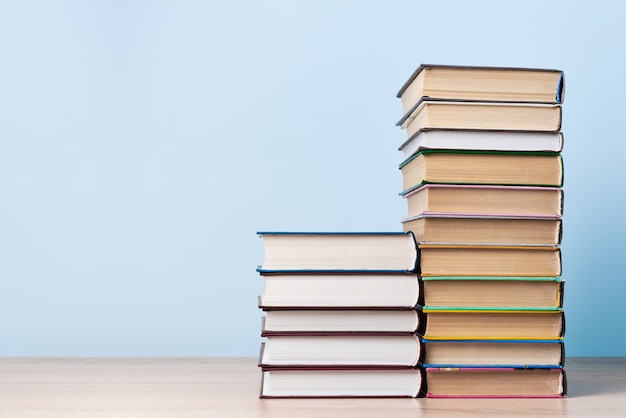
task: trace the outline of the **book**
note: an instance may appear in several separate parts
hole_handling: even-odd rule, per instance
[[[417,334],[390,335],[372,334],[368,335],[358,334],[328,335],[304,335],[287,334],[267,336],[267,341],[262,345],[259,363],[261,367],[276,367],[290,368],[305,367],[328,368],[343,367],[394,368],[412,368],[418,365],[421,357],[421,342]]]
[[[562,340],[423,340],[423,367],[504,367],[527,368],[559,368],[564,366],[565,356],[564,344]]]
[[[260,398],[329,398],[370,397],[411,398],[423,396],[422,390],[422,371],[418,368],[390,369],[344,368],[338,367],[332,370],[326,369],[296,368],[263,368]]]
[[[332,308],[411,308],[418,304],[420,292],[420,286],[418,277],[416,273],[299,273],[280,272],[282,273],[262,273],[263,281],[263,292],[259,302],[259,307],[263,309],[294,308],[306,308],[313,309],[321,307]]]
[[[420,257],[419,270],[421,276],[522,276],[532,277],[561,276],[561,255],[559,246],[520,245],[514,246],[486,245],[427,244],[419,244]]]
[[[505,397],[540,398],[565,397],[567,390],[565,369],[560,368],[547,369],[540,368],[426,368],[427,392],[425,397]]]
[[[473,215],[469,214],[448,215],[448,214],[429,213],[402,219],[402,229],[413,233],[418,243],[440,243],[522,245],[526,244],[535,245],[557,245],[561,243],[562,235],[562,222],[559,216],[546,217]]]
[[[419,151],[430,149],[440,149],[459,150],[457,149],[492,151],[517,151],[540,152],[561,152],[563,148],[563,132],[541,132],[489,130],[475,130],[459,129],[425,128],[420,130],[407,139],[398,149],[403,153],[403,161]]]
[[[553,309],[562,308],[563,300],[563,286],[565,282],[558,277],[517,277],[513,276],[491,277],[483,277],[461,276],[456,277],[442,276],[423,277],[423,298],[424,308],[441,308],[445,307],[456,308],[499,308],[503,309],[518,308]]]
[[[362,309],[298,309],[294,310],[280,309],[265,311],[265,317],[263,321],[262,336],[290,333],[310,334],[315,333],[321,334],[336,333],[414,333],[419,325],[419,316],[417,311],[413,309],[376,309],[372,310]]]
[[[404,114],[408,113],[417,102],[424,97],[448,99],[483,100],[529,102],[562,103],[564,95],[564,76],[563,71],[552,69],[445,65],[421,64],[411,75],[398,92],[397,96],[401,101]]]
[[[424,309],[419,333],[427,340],[500,340],[512,339],[523,340],[553,340],[562,339],[565,331],[565,318],[562,309],[545,310],[527,309],[491,309],[487,308],[479,309],[460,308],[456,309],[431,307]]]
[[[486,130],[536,131],[543,132],[558,132],[561,128],[562,110],[559,104],[521,103],[475,102],[427,99],[419,102],[413,111],[403,116],[396,124],[406,130],[407,138],[426,128],[452,128]]]
[[[552,217],[561,217],[563,206],[563,188],[553,187],[469,185],[426,184],[413,190],[401,192],[401,196],[406,197],[408,212],[406,218],[428,213],[449,214],[516,216]]]
[[[310,232],[257,232],[263,240],[265,252],[264,264],[257,269],[260,273],[304,271],[331,272],[344,271],[361,272],[365,271],[404,272],[415,270],[417,261],[417,247],[412,233],[396,232],[330,232],[326,233]]]
[[[563,183],[563,166],[561,154],[557,153],[475,151],[463,150],[424,150],[410,157],[399,165],[403,179],[403,190],[411,190],[427,183],[503,185],[545,186],[561,187]]]

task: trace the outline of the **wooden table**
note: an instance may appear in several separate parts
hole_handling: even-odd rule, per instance
[[[463,416],[542,416],[549,417],[572,416],[626,416],[626,358],[568,358],[566,364],[568,376],[569,396],[565,399],[266,399],[259,399],[260,374],[254,358],[4,358],[0,362],[0,418],[79,418],[156,417],[160,418],[231,417],[283,417],[288,418],[319,417],[404,417],[435,416],[440,417]]]

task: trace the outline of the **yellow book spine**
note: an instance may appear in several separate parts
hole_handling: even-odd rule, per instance
[[[544,341],[548,340],[553,341],[562,341],[563,337],[559,336],[555,336],[550,338],[540,337],[542,338],[531,338],[527,336],[509,336],[505,337],[499,336],[462,336],[462,337],[453,335],[447,336],[434,336],[424,335],[423,338],[425,340],[431,340],[435,341],[444,340],[482,340],[505,341]]]

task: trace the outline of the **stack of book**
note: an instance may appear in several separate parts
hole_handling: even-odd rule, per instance
[[[421,318],[416,308],[420,301],[420,283],[416,272],[417,245],[411,232],[369,233],[258,232],[264,243],[264,264],[257,269],[264,281],[263,293],[259,298],[259,306],[264,313],[261,335],[264,339],[260,352],[259,365],[262,371],[261,398],[302,397],[416,397],[422,394],[422,372],[419,366],[422,356],[421,341],[417,334]]]
[[[419,332],[423,342],[426,397],[565,397],[563,288],[560,247],[562,230],[563,178],[561,114],[564,87],[562,71],[537,69],[421,65],[397,94],[403,104],[403,116],[397,124],[407,131],[408,139],[400,148],[404,156],[400,168],[403,178],[403,195],[408,207],[402,230],[413,232],[419,247],[419,273],[423,288],[423,306]]]

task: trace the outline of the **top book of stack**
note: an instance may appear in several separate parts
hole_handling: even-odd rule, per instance
[[[267,231],[256,233],[263,238],[265,252],[264,263],[256,269],[262,274],[297,272],[301,273],[358,272],[413,272],[417,265],[417,247],[413,234],[404,232],[275,232]]]
[[[564,92],[564,79],[562,70],[506,67],[482,67],[421,64],[397,93],[397,97],[401,99],[404,114],[410,113],[416,106],[419,101],[427,98],[474,101],[488,101],[557,104],[562,103]]]

